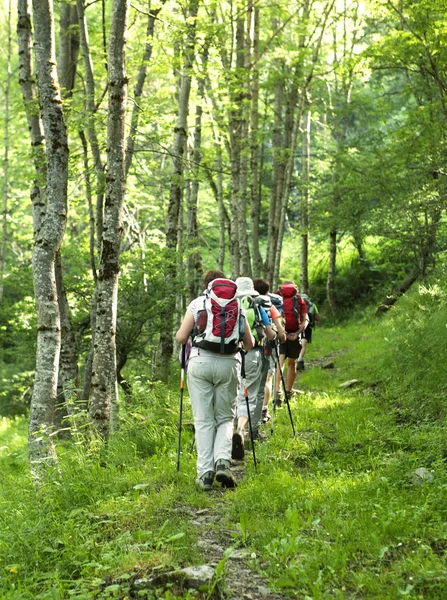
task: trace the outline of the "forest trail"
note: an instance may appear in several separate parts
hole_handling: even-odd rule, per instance
[[[196,528],[198,540],[197,544],[201,551],[205,564],[215,569],[224,562],[223,572],[216,592],[219,599],[232,600],[280,600],[287,597],[271,590],[255,565],[256,555],[251,555],[250,551],[245,548],[242,543],[238,544],[236,540],[242,538],[239,524],[229,522],[229,515],[234,496],[232,491],[214,487],[209,494],[212,500],[209,506],[199,510],[190,506],[184,506],[177,510],[181,511]],[[330,364],[333,358],[349,350],[343,349],[307,363],[306,369],[311,369],[316,367],[325,368],[332,368]],[[244,461],[232,460],[232,471],[238,483],[244,478]],[[265,437],[270,434],[270,423],[263,428]],[[246,455],[251,461],[251,449],[246,448]],[[261,441],[257,441],[255,448],[258,453]],[[302,394],[301,390],[294,388],[295,393]]]
[[[198,545],[203,555],[206,564],[216,569],[221,561],[225,562],[222,578],[217,590],[217,598],[229,600],[280,600],[286,597],[270,590],[265,580],[253,566],[254,557],[242,546],[235,545],[235,537],[240,537],[240,532],[234,527],[229,526],[228,515],[234,497],[232,491],[216,487],[210,493],[212,500],[209,507],[198,510],[192,507],[183,506],[182,511],[191,519],[191,523],[197,528]],[[239,483],[244,475],[244,461],[232,461],[232,471]]]

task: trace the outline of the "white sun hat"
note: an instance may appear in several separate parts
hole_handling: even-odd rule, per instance
[[[259,296],[259,292],[254,289],[253,280],[249,277],[238,277],[235,281],[237,288],[237,297],[252,296],[252,297]]]

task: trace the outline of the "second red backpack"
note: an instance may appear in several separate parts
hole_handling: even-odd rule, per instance
[[[298,329],[307,311],[306,306],[304,301],[302,301],[298,293],[298,289],[295,284],[292,283],[288,284],[284,284],[280,286],[279,291],[283,298],[283,313],[285,321],[285,328],[286,332],[296,332]]]

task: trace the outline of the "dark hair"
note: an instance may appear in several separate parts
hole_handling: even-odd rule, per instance
[[[224,273],[222,271],[218,270],[210,270],[205,273],[203,281],[203,290],[207,289],[209,283],[215,279],[220,278],[226,278]]]
[[[268,281],[264,279],[260,278],[254,278],[253,281],[254,288],[259,294],[264,295],[268,294],[270,287]]]

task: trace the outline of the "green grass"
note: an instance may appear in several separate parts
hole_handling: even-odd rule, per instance
[[[234,493],[227,493],[217,510],[223,511],[235,546],[247,546],[253,567],[264,574],[271,587],[292,598],[447,598],[447,526],[446,418],[444,402],[447,344],[445,340],[446,304],[442,290],[414,291],[383,320],[368,318],[342,326],[317,328],[305,359],[308,367],[296,383],[305,394],[297,394],[291,404],[297,436],[293,437],[286,408],[276,412],[273,435],[262,445],[257,444],[258,470],[254,470],[250,453],[247,458],[245,477]],[[180,473],[176,472],[178,389],[150,388],[141,378],[133,382],[137,393],[111,443],[105,467],[97,451],[78,434],[75,445],[62,442],[58,449],[60,464],[38,488],[32,485],[27,468],[25,419],[3,420],[0,425],[0,565],[0,598],[10,599],[127,598],[132,577],[206,561],[197,545],[197,531],[184,507],[212,509],[217,498],[195,490],[195,456],[189,453],[191,433],[184,431]],[[421,466],[432,472],[434,479],[419,485],[412,473]],[[319,365],[329,357],[335,364],[333,369],[321,369]],[[359,383],[345,390],[339,385],[354,378]],[[153,598],[176,598],[168,589]],[[189,403],[185,397],[185,421],[190,420]]]

